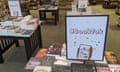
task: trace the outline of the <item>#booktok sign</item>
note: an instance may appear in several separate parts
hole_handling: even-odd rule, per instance
[[[10,15],[13,16],[22,16],[21,8],[20,5],[20,1],[18,0],[7,0],[8,2],[9,9],[10,11]]]
[[[108,17],[107,15],[102,15],[104,16],[98,15],[87,15],[85,16],[66,16],[66,40],[67,54],[67,58],[70,59],[75,59],[90,60],[101,60],[103,59],[103,55],[105,46],[106,36],[107,29]]]

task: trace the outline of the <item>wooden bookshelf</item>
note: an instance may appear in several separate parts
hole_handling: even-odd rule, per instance
[[[30,14],[29,9],[29,2],[30,4],[29,0],[20,0],[21,9],[23,16]]]
[[[118,0],[115,13],[119,15],[120,15],[120,0]]]
[[[38,9],[38,5],[37,0],[30,0],[29,9],[31,10]]]
[[[112,9],[116,8],[118,0],[103,0],[103,4],[102,2],[103,6],[103,8],[108,9]]]
[[[91,5],[95,5],[97,2],[97,0],[88,0],[90,4]]]
[[[9,13],[8,8],[5,1],[0,1],[0,21],[7,20],[9,16]]]

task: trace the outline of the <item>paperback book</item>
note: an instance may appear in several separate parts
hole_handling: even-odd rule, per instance
[[[114,52],[110,51],[106,51],[105,53],[105,57],[108,64],[118,64],[119,62],[117,57]]]
[[[41,64],[39,65],[44,66],[51,66],[52,67],[54,63],[55,59],[55,57],[53,56],[46,56],[42,58],[41,59]]]
[[[54,65],[59,65],[68,66],[68,59],[67,61],[66,57],[62,56],[56,56],[55,58]]]
[[[52,72],[70,72],[70,67],[68,66],[58,65],[54,65],[53,68]]]
[[[61,43],[51,43],[48,48],[48,54],[54,54],[61,55],[62,45]]]
[[[41,61],[40,63],[41,59],[39,58],[31,57],[29,61],[27,63],[24,68],[25,70],[25,72],[31,72],[35,67],[40,65]]]
[[[72,63],[71,66],[71,72],[95,72],[95,67],[91,64],[84,64]]]
[[[36,66],[33,71],[34,72],[52,72],[52,68],[49,66]]]
[[[108,64],[98,63],[96,63],[96,71],[99,72],[111,72],[109,67]]]
[[[120,72],[120,64],[108,64],[108,65],[110,68],[111,72]]]

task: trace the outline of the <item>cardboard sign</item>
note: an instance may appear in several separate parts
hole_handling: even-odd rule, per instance
[[[18,0],[7,0],[8,2],[9,9],[11,17],[12,16],[22,16],[21,8],[20,5],[20,1]]]
[[[78,8],[87,8],[88,4],[88,0],[79,0],[78,3]]]
[[[67,54],[67,58],[70,59],[75,59],[90,60],[101,60],[103,59],[103,55],[105,46],[106,36],[107,28],[108,20],[108,16],[106,15],[88,15],[82,16],[82,15],[80,16],[66,16],[66,40]]]

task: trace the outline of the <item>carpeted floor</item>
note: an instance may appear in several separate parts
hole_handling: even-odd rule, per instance
[[[120,49],[120,28],[116,26],[118,18],[118,15],[115,14],[115,10],[113,9],[103,9],[101,5],[97,5],[93,6],[90,6],[91,8],[94,12],[98,12],[102,14],[106,14],[110,15],[110,17],[108,29],[107,39],[106,46],[106,50],[110,50],[114,52],[115,52],[115,53],[118,57],[119,59],[120,57],[120,51],[119,53]],[[66,9],[62,8],[59,13],[59,19],[60,19],[57,25],[48,24],[46,25],[41,25],[42,37],[43,47],[46,48],[50,45],[49,44],[53,42],[57,42],[61,43],[65,42],[65,16],[67,11],[69,11],[69,9]],[[21,47],[17,48],[16,49],[14,45],[12,50],[9,51],[11,52],[6,53],[5,62],[4,64],[0,64],[0,72],[24,72],[24,66],[26,63],[26,54],[25,54],[23,41],[19,41],[21,42]],[[39,11],[33,11],[30,13],[37,17],[39,17],[38,12]]]

